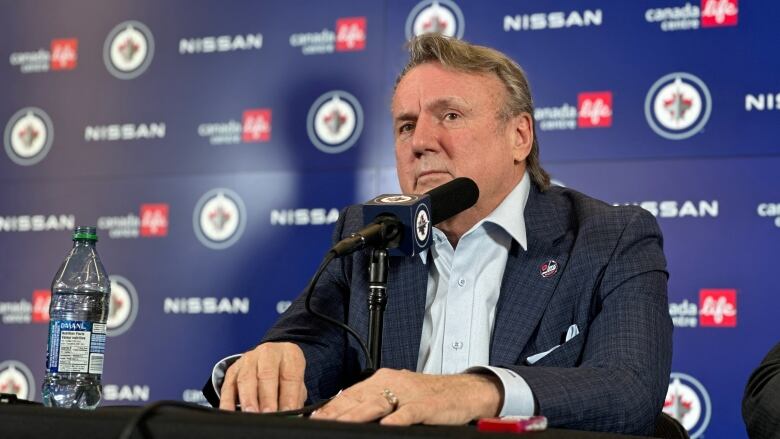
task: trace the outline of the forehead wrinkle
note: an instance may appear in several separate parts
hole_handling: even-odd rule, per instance
[[[469,105],[468,101],[461,97],[455,96],[448,96],[435,99],[425,105],[426,110],[433,111],[456,107],[467,110],[471,110],[471,105]]]
[[[453,108],[469,112],[473,110],[474,102],[470,102],[466,97],[457,94],[453,95],[445,95],[448,82],[456,81],[452,85],[458,88],[458,80],[449,76],[453,75],[458,76],[462,75],[484,79],[488,75],[444,69],[448,77],[444,78],[444,83],[440,82],[442,78],[429,78],[422,76],[428,80],[420,79],[417,69],[428,66],[424,64],[415,68],[399,81],[398,85],[394,91],[391,103],[391,112],[394,121],[411,120],[418,119],[420,111],[430,111],[434,112],[449,108]],[[492,90],[485,90],[490,95],[494,94]],[[467,95],[472,90],[463,90]]]
[[[391,104],[391,113],[394,120],[413,120],[417,118],[419,111],[419,102],[415,102],[414,105],[410,106],[404,105],[404,104],[399,97],[397,89],[393,96]]]

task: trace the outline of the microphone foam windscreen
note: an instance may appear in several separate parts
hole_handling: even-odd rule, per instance
[[[474,181],[465,177],[460,177],[435,188],[427,192],[431,200],[431,209],[432,223],[437,224],[450,218],[471,207],[477,202],[479,195],[479,189]]]

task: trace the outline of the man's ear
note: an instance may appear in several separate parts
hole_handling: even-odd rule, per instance
[[[524,161],[531,151],[535,134],[534,129],[533,120],[530,114],[526,113],[522,113],[514,116],[509,120],[507,129],[512,129],[510,133],[512,144],[512,153],[514,161],[517,163]]]

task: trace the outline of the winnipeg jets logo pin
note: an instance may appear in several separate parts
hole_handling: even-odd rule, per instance
[[[556,274],[558,270],[558,263],[554,260],[550,260],[540,266],[540,273],[543,278],[548,278]]]

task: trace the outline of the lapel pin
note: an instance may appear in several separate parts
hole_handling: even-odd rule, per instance
[[[548,278],[556,274],[558,269],[558,263],[554,260],[550,260],[540,266],[540,273],[543,278]]]

